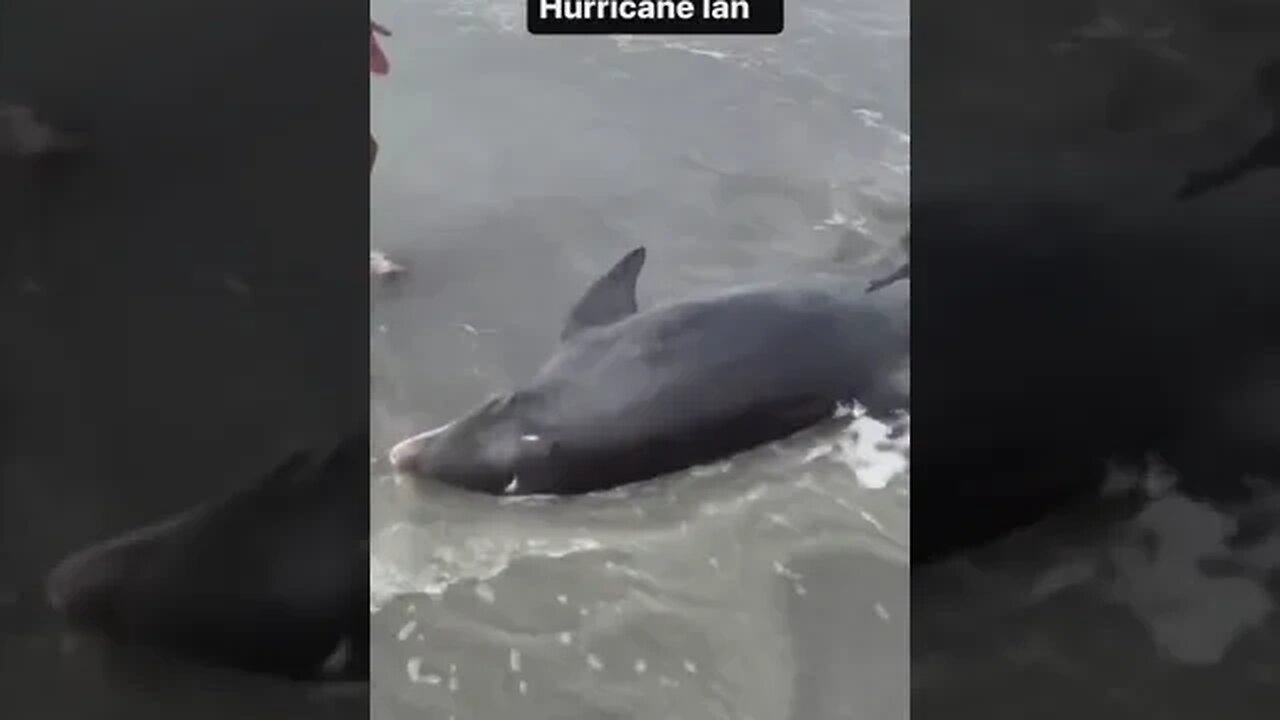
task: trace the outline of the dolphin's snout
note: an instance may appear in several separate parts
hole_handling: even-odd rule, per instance
[[[401,441],[392,447],[388,455],[391,464],[396,472],[413,472],[416,468],[416,461],[429,446],[432,439],[449,428],[453,423],[444,425],[424,432]]]
[[[413,461],[423,444],[416,438],[410,438],[394,445],[389,453],[389,460],[395,472],[409,472],[412,468]]]

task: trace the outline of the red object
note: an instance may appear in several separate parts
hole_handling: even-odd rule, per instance
[[[388,30],[375,22],[371,22],[370,47],[370,72],[375,75],[384,75],[388,74],[390,69],[389,60],[378,44],[377,39],[377,35],[390,36],[391,34]]]

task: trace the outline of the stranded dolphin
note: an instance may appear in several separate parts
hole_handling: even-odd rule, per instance
[[[297,679],[320,679],[328,673],[346,679],[367,678],[368,491],[367,478],[368,434],[366,429],[347,438],[338,448],[319,460],[297,452],[257,483],[175,516],[77,552],[56,566],[47,582],[49,601],[74,626],[97,632],[118,641],[158,647],[209,662]]]
[[[445,428],[405,440],[390,451],[396,469],[469,490],[492,494],[578,494],[611,488],[720,459],[821,423],[841,404],[856,401],[876,416],[906,409],[909,318],[906,282],[871,295],[845,277],[736,288],[639,312],[635,284],[647,256],[643,247],[631,251],[590,287],[568,316],[558,349],[527,386],[491,400]]]

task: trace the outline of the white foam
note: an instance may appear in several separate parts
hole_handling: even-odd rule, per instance
[[[1023,610],[1045,603],[1067,591],[1087,600],[1082,611],[1092,617],[1094,604],[1115,605],[1129,611],[1167,662],[1198,667],[1223,663],[1232,647],[1275,615],[1280,603],[1267,586],[1267,577],[1280,569],[1280,532],[1246,540],[1237,534],[1246,516],[1257,527],[1280,527],[1280,492],[1264,488],[1242,508],[1219,508],[1192,499],[1178,491],[1178,479],[1169,468],[1154,460],[1144,467],[1117,467],[1110,472],[1104,495],[1135,494],[1148,497],[1139,513],[1101,531],[1088,514],[1079,528],[1051,523],[1023,532],[1015,548],[1006,542],[990,549],[1008,560],[998,564],[952,563],[959,585],[977,613],[964,613],[1012,637],[1041,633],[1034,627],[1022,630]],[[1065,611],[1064,628],[1079,622],[1081,610]]]
[[[1228,546],[1239,524],[1236,517],[1172,492],[1150,503],[1133,521],[1131,541],[1118,544],[1111,552],[1117,576],[1111,588],[1114,600],[1130,608],[1146,625],[1154,640],[1170,658],[1192,666],[1218,664],[1232,645],[1276,611],[1277,602],[1257,573],[1235,573],[1231,576],[1205,570],[1207,561],[1230,561],[1240,552],[1270,546],[1273,551],[1279,549],[1271,536],[1240,550]],[[1280,569],[1280,552],[1251,554],[1264,560],[1264,572]],[[1139,535],[1149,540],[1141,545],[1133,541]]]

